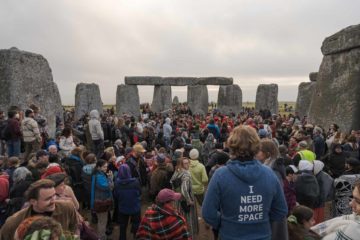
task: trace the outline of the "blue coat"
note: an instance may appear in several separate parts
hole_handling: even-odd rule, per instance
[[[284,220],[287,214],[287,206],[283,191],[278,179],[272,170],[255,160],[245,161],[231,160],[226,166],[216,170],[209,184],[207,193],[204,200],[202,210],[202,215],[206,222],[213,226],[214,229],[218,229],[222,240],[235,239],[245,239],[249,240],[256,239],[271,239],[271,223]]]
[[[119,213],[128,214],[128,215],[140,213],[141,209],[141,187],[139,182],[137,178],[130,178],[128,179],[117,179],[115,183],[114,196],[117,200],[118,204],[118,209]]]
[[[105,173],[101,172],[99,172],[94,175],[92,175],[91,186],[91,200],[90,205],[91,203],[91,209],[93,209],[95,200],[104,200],[112,198],[112,194],[111,187],[112,183],[110,181],[107,177]]]

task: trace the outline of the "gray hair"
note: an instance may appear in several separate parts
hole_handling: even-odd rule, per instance
[[[25,167],[19,167],[14,171],[13,175],[13,179],[14,183],[17,183],[21,181],[26,179],[27,176],[32,176],[32,173]]]

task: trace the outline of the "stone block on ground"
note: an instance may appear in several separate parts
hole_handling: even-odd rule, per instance
[[[219,87],[218,100],[218,108],[222,114],[229,114],[233,112],[237,114],[241,111],[242,107],[242,93],[241,88],[237,85],[229,85],[225,86],[221,86]]]
[[[171,90],[171,86],[162,86],[156,85],[155,84],[154,89],[153,99],[151,107],[152,111],[157,112],[161,112],[165,110],[168,110],[172,108]]]
[[[278,85],[276,84],[260,84],[257,89],[255,107],[257,111],[262,110],[269,110],[273,114],[278,114]]]
[[[134,116],[140,116],[140,103],[138,89],[137,85],[126,85],[122,84],[117,86],[116,99],[116,111],[117,115],[128,114]]]
[[[188,86],[187,97],[187,102],[189,107],[193,114],[207,115],[208,111],[208,93],[207,86],[205,85],[190,85]]]
[[[295,110],[299,115],[301,119],[305,116],[308,116],[311,102],[312,98],[312,96],[315,90],[316,82],[301,82],[298,88],[298,94],[296,103]]]
[[[76,85],[75,100],[75,119],[79,119],[87,113],[94,109],[98,110],[101,115],[103,112],[103,103],[101,99],[100,90],[98,85],[94,83],[89,84],[87,83],[80,83]]]

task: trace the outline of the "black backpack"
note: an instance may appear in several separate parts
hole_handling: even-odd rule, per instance
[[[6,140],[6,141],[11,139],[11,134],[10,129],[8,124],[8,120],[3,120],[0,124],[0,139],[2,140]]]

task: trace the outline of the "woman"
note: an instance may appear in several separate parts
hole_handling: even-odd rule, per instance
[[[141,187],[138,179],[131,176],[131,170],[127,164],[122,164],[119,169],[118,174],[116,181],[115,186],[114,198],[116,198],[118,206],[118,219],[120,226],[120,240],[125,240],[127,239],[126,235],[128,222],[130,218],[132,224],[130,232],[135,235],[139,226],[140,222],[141,212]]]
[[[205,142],[202,148],[201,155],[203,162],[204,165],[206,166],[208,162],[209,158],[209,153],[215,149],[215,143],[214,141],[215,139],[212,133],[209,133],[206,138]]]
[[[90,208],[90,203],[91,183],[91,176],[97,162],[96,155],[92,153],[89,153],[85,158],[85,164],[82,169],[81,173],[81,177],[83,181],[84,191],[84,203],[87,208]],[[92,223],[96,223],[95,216],[94,217],[94,222]]]
[[[260,148],[258,153],[257,153],[255,158],[264,164],[272,169],[278,178],[281,183],[282,185],[285,178],[285,170],[284,159],[278,157],[280,156],[279,151],[275,144],[272,140],[266,139],[262,139],[260,142]]]
[[[299,205],[294,208],[293,211],[292,215],[289,216],[288,219],[289,239],[294,240],[316,240],[321,239],[321,237],[309,228],[313,226],[315,222],[315,221],[313,217],[313,211],[309,208],[305,206]]]
[[[227,143],[230,153],[230,160],[225,167],[217,169],[212,177],[207,190],[203,204],[202,213],[204,220],[215,229],[219,231],[220,238],[225,240],[228,239],[287,239],[287,229],[286,225],[287,207],[282,187],[273,171],[253,158],[259,150],[260,146],[260,140],[254,128],[247,126],[240,126],[235,128],[228,138]]]
[[[186,219],[188,226],[189,231],[193,239],[199,232],[198,220],[197,213],[196,203],[192,189],[191,179],[191,175],[189,171],[190,163],[189,159],[185,158],[181,158],[178,162],[176,169],[170,181],[174,190],[174,191],[178,192],[182,194],[182,200],[177,203],[179,211]]]
[[[62,132],[60,139],[59,146],[60,149],[59,154],[60,154],[64,157],[67,157],[70,153],[76,146],[73,140],[72,129],[69,127],[65,127]]]
[[[113,196],[112,198],[113,180],[112,182],[113,176],[111,171],[108,172],[108,162],[102,159],[99,159],[97,162],[92,175],[91,188],[91,210],[97,213],[98,222],[97,227],[97,231],[100,238],[106,238],[106,235],[111,235],[110,224],[111,222],[110,211],[112,208],[112,204]]]

